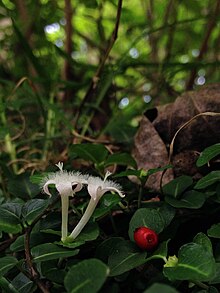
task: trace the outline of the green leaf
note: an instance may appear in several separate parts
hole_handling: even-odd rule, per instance
[[[21,292],[17,290],[10,281],[9,281],[4,277],[0,277],[0,288],[3,290],[0,292],[9,293],[19,293]]]
[[[152,285],[142,293],[160,293],[158,292],[165,293],[176,293],[180,292],[178,291],[174,288],[166,284],[159,283],[155,283]]]
[[[218,144],[215,144],[206,148],[200,155],[196,163],[197,167],[200,167],[206,164],[212,159],[220,154],[220,143],[216,143]]]
[[[15,234],[21,232],[22,230],[21,222],[20,218],[21,210],[21,205],[17,203],[9,203],[5,204],[2,204],[0,208],[0,231],[5,231],[3,232]]]
[[[25,222],[26,222],[30,225],[36,217],[40,215],[42,212],[43,211],[47,208],[48,202],[47,200],[39,199],[32,199],[25,203],[25,204],[22,209],[22,214],[24,218]]]
[[[99,205],[95,210],[92,217],[94,218],[92,219],[96,219],[102,216],[103,216],[111,211],[113,207],[115,207],[121,200],[119,196],[114,194],[105,194],[101,199],[99,203]]]
[[[10,193],[16,197],[19,197],[23,199],[27,199],[35,197],[40,191],[40,187],[37,185],[30,182],[30,178],[28,174],[22,174],[20,175],[15,176],[17,177],[11,178],[9,179],[8,184],[8,189]]]
[[[50,243],[45,243],[34,247],[31,250],[31,252],[33,256],[33,261],[35,262],[39,262],[46,261],[54,259],[65,258],[77,255],[79,251],[80,250],[73,250],[62,248],[54,244]]]
[[[162,205],[162,206],[159,207],[158,211],[162,217],[164,221],[164,226],[167,227],[173,219],[176,213],[176,210],[172,207],[164,202]]]
[[[166,260],[168,248],[168,244],[170,240],[169,238],[168,240],[161,243],[160,244],[158,247],[148,259],[147,257],[147,261],[151,260],[152,259],[163,259],[165,262]]]
[[[22,273],[19,273],[12,281],[12,285],[17,289],[19,293],[32,292],[35,285],[34,284],[31,280]]]
[[[64,280],[64,284],[66,289],[68,293],[97,293],[104,283],[109,273],[109,269],[104,263],[97,259],[87,259],[89,260],[84,260],[77,264],[71,267],[66,276]]]
[[[63,269],[59,268],[59,272],[58,274],[57,261],[54,263],[51,261],[48,262],[45,262],[41,263],[41,270],[44,277],[57,284],[62,284],[64,283],[64,279],[67,273],[65,269]]]
[[[193,238],[193,242],[201,245],[206,249],[212,254],[213,252],[211,240],[203,233],[201,232],[199,233]]]
[[[119,241],[119,243],[115,246],[113,251],[111,255],[109,256],[108,261],[108,265],[110,269],[110,276],[115,276],[119,275],[145,263],[146,261],[147,252],[140,252],[139,248],[138,250],[135,244],[129,241],[123,240],[124,241]]]
[[[204,194],[200,192],[193,190],[192,190],[184,193],[182,197],[178,199],[168,196],[165,197],[165,201],[175,208],[184,208],[197,209],[203,206],[204,203],[206,199]]]
[[[139,179],[141,176],[142,170],[135,170],[129,169],[125,171],[123,171],[114,175],[113,177],[115,178],[131,176],[137,176]]]
[[[133,235],[136,228],[143,226],[147,227],[153,230],[157,233],[160,233],[164,228],[165,223],[164,222],[163,218],[160,213],[160,212],[155,209],[145,208],[139,208],[134,214],[130,221],[129,226],[129,236],[132,241],[134,240]]]
[[[0,259],[0,277],[4,276],[9,270],[15,266],[18,262],[16,258],[12,256],[6,256],[1,258]]]
[[[124,240],[123,238],[119,237],[112,237],[103,241],[97,248],[95,256],[99,259],[106,263],[108,259],[109,256],[114,252],[115,248],[118,244],[119,242],[123,242]]]
[[[216,265],[216,271],[215,275],[211,279],[209,283],[210,284],[219,284],[220,282],[220,263],[217,262]]]
[[[49,173],[50,172],[42,172],[42,173],[31,175],[29,178],[30,182],[34,184],[38,184],[39,185],[42,181]]]
[[[169,169],[173,167],[172,165],[167,165],[163,167],[160,167],[152,169],[147,170],[147,174],[148,176],[156,173],[159,172]]]
[[[70,147],[70,156],[74,158],[78,157],[87,161],[90,161],[96,164],[100,164],[100,163],[104,162],[108,154],[108,151],[104,145],[100,144],[75,144]]]
[[[130,154],[126,153],[117,153],[109,155],[104,164],[105,167],[115,164],[120,165],[128,166],[132,167],[136,169],[137,167],[136,161],[134,159]]]
[[[199,180],[194,187],[196,189],[203,189],[207,187],[212,185],[217,182],[220,181],[220,171],[213,171],[211,172],[207,175]]]
[[[99,227],[97,223],[95,222],[89,222],[81,232],[77,238],[72,242],[70,243],[66,242],[68,243],[59,242],[58,244],[64,246],[64,247],[68,247],[73,249],[74,248],[82,245],[86,243],[84,242],[95,240],[99,235]]]
[[[10,250],[13,252],[17,252],[22,251],[25,249],[24,246],[25,238],[24,240],[24,235],[20,235],[10,246]],[[32,232],[30,236],[30,247],[32,247],[44,242],[45,240],[45,235],[39,232]]]
[[[179,251],[178,258],[178,262],[176,266],[172,267],[164,267],[163,271],[165,276],[169,278],[171,281],[178,280],[188,280],[203,281],[207,281],[212,278],[215,273],[215,260],[212,254],[203,245],[195,243],[189,243],[182,246]]]
[[[218,224],[214,224],[208,229],[207,233],[209,237],[218,238],[220,238],[220,223],[216,223]]]
[[[173,196],[171,197],[177,198],[190,186],[193,184],[193,181],[191,177],[189,176],[183,175],[175,179],[163,186],[163,193],[166,195]]]

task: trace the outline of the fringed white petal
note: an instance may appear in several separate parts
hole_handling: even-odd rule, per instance
[[[54,185],[57,183],[53,180],[49,180],[43,185],[43,189],[44,193],[45,193],[51,197],[52,196],[50,192],[49,193],[49,189],[48,186],[52,184]]]
[[[108,191],[112,191],[119,194],[119,196],[123,198],[124,197],[126,196],[118,189],[114,187],[107,187],[103,189],[102,188],[103,194],[107,192]]]

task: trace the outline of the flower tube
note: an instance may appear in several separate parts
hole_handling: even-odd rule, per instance
[[[63,242],[67,238],[68,232],[68,217],[69,201],[69,197],[74,197],[75,193],[81,190],[83,186],[83,184],[87,184],[87,180],[88,176],[86,175],[82,175],[81,173],[77,172],[68,172],[64,170],[63,169],[63,163],[59,162],[59,163],[55,165],[59,168],[59,171],[48,174],[42,181],[41,184],[43,191],[50,196],[51,196],[51,194],[49,190],[49,185],[54,185],[61,197],[62,220],[61,229],[61,239]]]
[[[104,194],[109,191],[117,193],[121,196],[119,197],[123,197],[126,196],[122,193],[121,189],[121,186],[113,181],[107,180],[107,177],[111,175],[111,173],[107,172],[103,181],[101,178],[97,177],[90,176],[88,179],[88,191],[91,197],[91,198],[84,214],[79,222],[68,238],[68,241],[73,241],[80,233],[89,220],[93,213],[99,201]]]

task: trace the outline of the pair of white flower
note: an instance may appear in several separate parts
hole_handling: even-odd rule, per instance
[[[83,175],[78,172],[68,172],[63,169],[63,163],[59,162],[59,163],[55,165],[59,168],[59,171],[52,173],[48,175],[42,180],[41,185],[45,193],[51,196],[49,189],[49,185],[55,185],[55,186],[61,197],[62,215],[61,237],[61,241],[73,241],[80,233],[89,220],[93,213],[99,201],[104,194],[109,191],[118,193],[122,197],[126,196],[121,192],[121,186],[112,181],[106,179],[111,173],[107,171],[104,180],[98,177]],[[79,222],[75,228],[68,237],[68,219],[69,201],[69,197],[73,197],[76,192],[80,191],[83,187],[83,185],[87,185],[88,192],[91,197],[90,201],[84,214]]]

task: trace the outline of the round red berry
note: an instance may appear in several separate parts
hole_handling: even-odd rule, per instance
[[[158,236],[155,231],[152,230],[146,227],[138,227],[134,232],[134,239],[137,245],[142,249],[146,250],[150,250],[156,247],[158,243]]]

